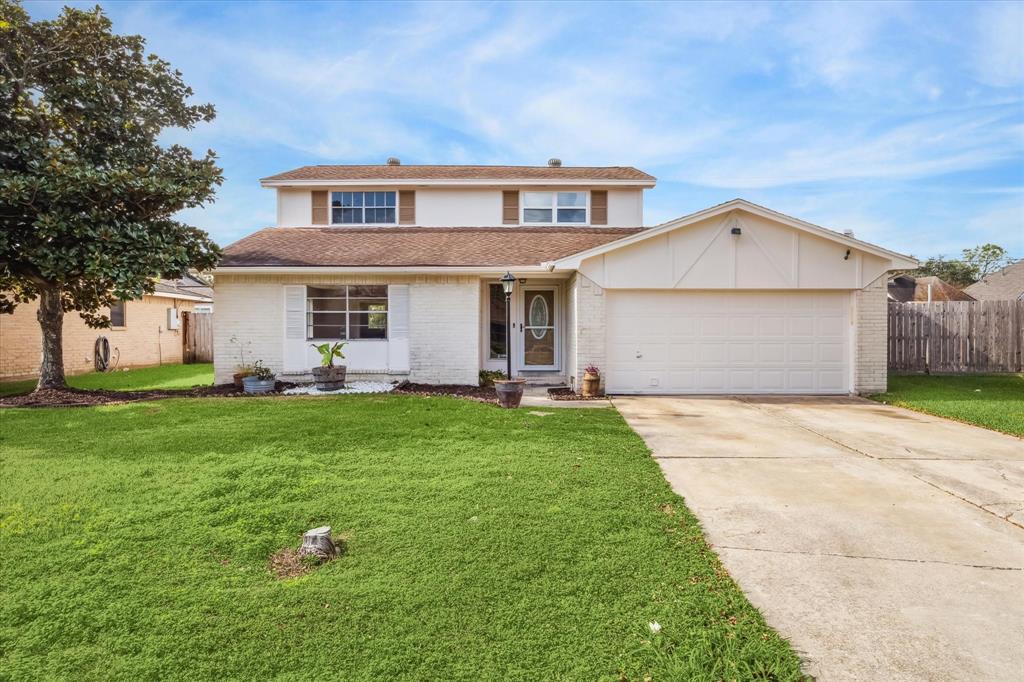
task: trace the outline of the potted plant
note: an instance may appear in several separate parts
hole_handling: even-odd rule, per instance
[[[600,372],[599,368],[593,365],[589,365],[584,368],[584,374],[581,388],[583,397],[592,397],[600,395]]]
[[[258,360],[251,366],[252,374],[243,378],[244,392],[248,394],[265,394],[273,391],[275,387],[275,376],[273,371],[263,365],[262,360]]]
[[[345,359],[342,349],[345,345],[342,341],[333,343],[311,344],[321,355],[321,366],[312,368],[312,372],[316,388],[322,391],[332,391],[344,388],[347,369],[345,365],[334,366],[334,358]]]
[[[500,406],[504,408],[515,408],[519,406],[522,397],[525,384],[525,379],[494,379],[494,385],[498,400]]]
[[[233,382],[236,389],[241,391],[243,388],[243,382],[244,378],[253,375],[253,366],[240,364],[236,366],[233,376]]]
[[[250,340],[244,343],[240,341],[237,335],[233,335],[229,341],[232,344],[238,346],[239,358],[239,363],[236,367],[233,376],[233,382],[236,389],[243,390],[243,382],[244,378],[253,374],[253,366],[245,361],[245,347],[251,345]]]

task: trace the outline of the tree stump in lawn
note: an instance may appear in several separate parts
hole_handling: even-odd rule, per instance
[[[300,547],[299,554],[315,557],[321,563],[335,558],[338,554],[338,549],[332,540],[330,534],[331,529],[328,525],[312,529],[304,533],[302,546]]]

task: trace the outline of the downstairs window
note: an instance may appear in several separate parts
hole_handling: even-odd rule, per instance
[[[331,341],[340,340],[388,339],[387,285],[345,285],[330,287],[307,287],[306,318],[307,340]]]

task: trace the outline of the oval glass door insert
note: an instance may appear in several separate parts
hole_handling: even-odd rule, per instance
[[[547,301],[543,295],[538,294],[533,297],[529,309],[529,326],[535,328],[530,330],[536,340],[542,339],[548,330],[543,328],[550,327],[550,313]]]

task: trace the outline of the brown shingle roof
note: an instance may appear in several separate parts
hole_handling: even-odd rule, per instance
[[[655,178],[633,167],[580,167],[425,165],[317,165],[303,167],[264,178],[260,181],[283,181],[336,180],[340,181],[363,180],[487,180],[505,181],[526,180],[572,180],[587,181],[598,180],[654,182]]]
[[[980,281],[966,287],[965,291],[978,300],[1017,300],[1024,297],[1024,259],[1005,267],[1000,270],[990,274]]]
[[[936,276],[924,276],[900,275],[891,279],[888,283],[888,295],[891,300],[902,302],[926,302],[930,299],[928,289],[931,284],[931,301],[970,301],[975,300],[972,296]]]
[[[224,267],[283,267],[378,266],[389,267],[438,266],[443,267],[536,265],[601,245],[637,232],[644,228],[479,227],[295,228],[265,228],[227,247],[219,266]]]

